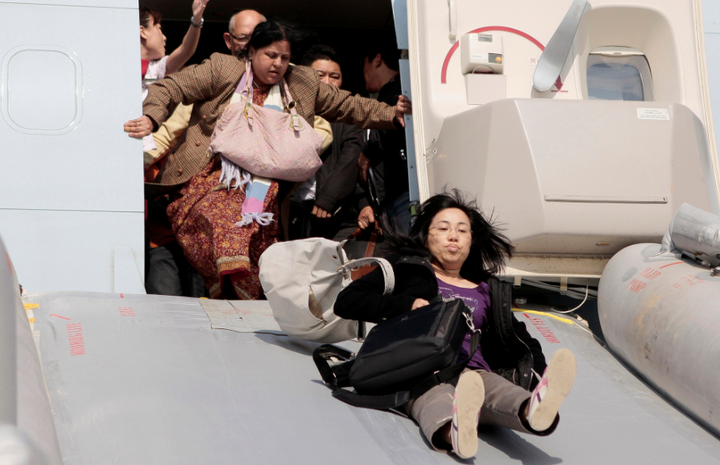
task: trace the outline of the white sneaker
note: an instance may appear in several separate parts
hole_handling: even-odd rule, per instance
[[[539,383],[532,393],[529,405],[527,419],[532,429],[538,432],[543,432],[551,427],[562,403],[569,392],[574,382],[576,371],[576,360],[572,351],[566,348],[561,348],[554,353]]]
[[[450,435],[452,443],[453,452],[462,459],[467,459],[475,456],[478,446],[478,438],[477,429],[480,411],[484,401],[485,393],[482,377],[476,371],[467,371],[460,375],[455,391],[453,402],[453,415]]]

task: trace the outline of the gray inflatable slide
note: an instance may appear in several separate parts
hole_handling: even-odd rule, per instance
[[[186,298],[103,293],[47,292],[20,297],[10,259],[0,269],[1,338],[0,455],[1,464],[284,464],[431,464],[459,462],[454,456],[432,451],[413,421],[393,413],[351,407],[333,398],[316,370],[310,354],[318,344],[296,340],[280,334],[266,302],[215,301]],[[475,463],[508,464],[720,464],[720,442],[636,378],[591,333],[583,323],[566,316],[536,310],[518,309],[516,315],[541,343],[547,355],[564,346],[572,349],[578,358],[578,380],[562,408],[558,431],[546,438],[535,437],[499,428],[483,428],[479,431],[480,443]],[[344,346],[356,350],[360,344],[348,341]]]

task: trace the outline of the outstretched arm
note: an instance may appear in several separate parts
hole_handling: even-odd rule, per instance
[[[141,138],[156,130],[169,116],[169,109],[175,108],[180,103],[187,105],[213,98],[219,93],[217,86],[222,80],[223,72],[228,72],[224,67],[230,55],[214,54],[209,58],[199,65],[191,65],[179,72],[157,82],[150,86],[148,96],[143,103],[143,116],[129,121],[124,125],[124,129],[130,137]]]
[[[204,13],[207,4],[209,0],[193,0],[192,11],[194,24],[191,24],[183,40],[182,44],[169,55],[166,64],[166,76],[178,70],[192,57],[196,50],[199,41],[201,28],[200,23]]]

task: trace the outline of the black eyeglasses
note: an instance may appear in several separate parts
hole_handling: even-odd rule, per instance
[[[231,33],[229,33],[233,39],[240,43],[245,43],[249,41],[250,37],[249,35],[241,35],[241,37],[238,37]]]

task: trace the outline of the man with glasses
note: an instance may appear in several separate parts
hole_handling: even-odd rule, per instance
[[[224,33],[224,39],[226,44],[232,55],[236,56],[239,51],[244,50],[257,24],[266,21],[266,18],[255,10],[244,10],[234,14],[230,19],[229,24],[229,32]]]

